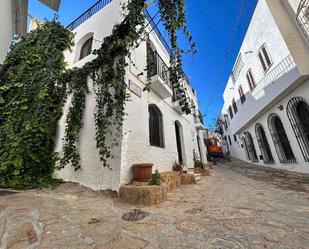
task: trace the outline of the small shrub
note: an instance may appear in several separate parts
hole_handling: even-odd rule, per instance
[[[150,185],[160,185],[161,181],[160,176],[160,174],[158,170],[155,170],[155,172],[156,173],[152,174],[151,182],[150,180]]]
[[[182,165],[176,161],[175,161],[172,168],[173,171],[182,171],[183,169],[183,165]]]

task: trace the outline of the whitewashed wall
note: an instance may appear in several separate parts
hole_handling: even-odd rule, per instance
[[[228,114],[228,108],[232,103],[232,99],[235,98],[239,111],[235,114],[233,119],[229,118],[229,125],[227,130],[224,129],[226,137],[230,136],[232,144],[227,140],[231,156],[247,161],[247,157],[241,139],[246,131],[250,132],[253,138],[255,147],[258,157],[261,153],[257,141],[255,131],[255,125],[258,123],[262,124],[268,140],[275,164],[267,164],[267,166],[300,172],[309,173],[309,163],[305,162],[299,146],[286,113],[286,106],[289,100],[293,97],[299,96],[305,98],[308,102],[309,90],[309,81],[303,81],[308,75],[301,75],[296,64],[294,68],[276,81],[269,87],[264,87],[262,97],[256,99],[255,91],[251,94],[246,76],[248,69],[251,68],[257,85],[262,78],[285,58],[291,54],[280,32],[271,12],[264,0],[259,0],[247,32],[240,50],[244,64],[241,72],[235,83],[229,78],[223,95],[224,101],[221,117],[224,121],[223,114]],[[280,163],[268,128],[267,121],[269,114],[274,112],[278,114],[286,131],[289,140],[297,161],[297,163],[284,164]],[[264,73],[258,57],[258,50],[265,42],[273,64],[266,74]],[[246,102],[241,105],[238,89],[239,85],[242,85],[246,98]],[[237,134],[237,142],[234,141],[233,134]],[[256,164],[264,165],[263,161],[259,160]],[[283,111],[278,110],[280,105],[284,107]],[[292,1],[295,7],[299,1]]]
[[[2,64],[4,60],[10,46],[13,36],[13,31],[12,12],[13,14],[12,7],[12,1],[10,0],[1,0],[0,3],[0,64]]]
[[[84,125],[81,132],[79,144],[79,148],[82,169],[75,172],[69,165],[61,170],[54,173],[54,177],[70,181],[77,182],[93,189],[107,189],[118,190],[121,184],[127,183],[132,179],[131,168],[133,164],[149,162],[154,164],[154,170],[165,171],[172,170],[173,162],[178,159],[174,121],[178,120],[182,124],[184,152],[184,159],[188,167],[193,167],[193,148],[198,152],[197,137],[197,131],[195,128],[193,115],[181,115],[173,109],[171,98],[165,99],[160,98],[155,92],[142,92],[141,98],[129,91],[131,97],[126,106],[126,114],[123,126],[123,139],[121,145],[112,151],[112,158],[110,161],[111,169],[102,168],[95,142],[95,128],[93,115],[96,102],[93,91],[87,96],[86,107],[83,121]],[[70,67],[79,67],[88,61],[92,60],[94,56],[90,55],[78,62],[78,57],[82,43],[92,34],[94,39],[93,49],[99,48],[104,37],[110,34],[114,25],[122,20],[120,0],[114,0],[91,18],[76,29],[75,46],[72,52],[67,51],[65,55]],[[146,81],[146,43],[142,42],[138,48],[132,51],[132,56],[127,69],[126,82],[130,80],[143,89]],[[162,112],[164,125],[164,132],[165,148],[160,148],[154,147],[149,145],[148,104],[156,104]],[[61,153],[62,143],[62,139],[64,135],[66,115],[71,102],[69,99],[63,116],[59,123],[59,126],[56,143],[56,151]],[[169,55],[153,31],[150,35],[150,39],[157,51],[166,63],[169,64]],[[197,107],[197,98],[188,87],[188,94],[194,101]],[[202,152],[206,155],[205,145]],[[142,76],[138,76],[141,72],[145,72]]]

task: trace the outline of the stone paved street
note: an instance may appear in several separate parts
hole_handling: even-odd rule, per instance
[[[168,201],[156,206],[144,207],[143,210],[151,214],[139,222],[128,222],[121,219],[122,215],[136,208],[120,202],[101,193],[97,193],[70,183],[65,184],[54,190],[37,190],[8,195],[0,194],[0,226],[1,248],[18,249],[105,249],[112,248],[131,249],[144,248],[148,249],[183,248],[190,249],[199,248],[211,248],[215,249],[232,248],[252,248],[305,249],[309,248],[309,207],[308,178],[296,175],[266,170],[257,170],[246,164],[234,160],[231,162],[214,166],[211,176],[205,177],[196,185],[182,186],[169,194]]]

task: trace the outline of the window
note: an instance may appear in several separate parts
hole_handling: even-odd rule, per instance
[[[244,63],[242,59],[242,55],[240,53],[237,59],[234,67],[232,71],[232,78],[234,82],[236,81],[244,65]]]
[[[90,54],[91,54],[92,49],[93,37],[90,38],[83,43],[82,47],[81,47],[79,60],[83,59],[84,58]]]
[[[258,162],[258,159],[255,147],[252,136],[251,135],[249,132],[245,132],[245,139],[248,151],[249,157],[252,163],[253,162]]]
[[[149,108],[149,138],[150,144],[151,146],[164,147],[163,125],[163,121],[162,114],[158,107],[156,105],[152,104],[150,104],[148,110]]]
[[[261,153],[262,154],[264,163],[267,164],[274,163],[274,161],[269,145],[265,132],[261,124],[257,124],[255,128],[255,130],[259,146]]]
[[[232,145],[231,139],[229,134],[228,136],[230,146],[231,145]]]
[[[287,106],[287,114],[296,137],[299,145],[301,149],[305,162],[309,162],[309,107],[305,99],[304,99],[300,97],[293,97],[289,102]]]
[[[232,107],[230,105],[228,109],[231,119],[233,118],[233,114]]]
[[[244,94],[242,86],[239,86],[238,92],[239,92],[240,99],[242,104],[246,101],[246,98]]]
[[[253,70],[249,69],[246,76],[247,78],[248,83],[249,85],[250,91],[253,91],[255,89],[256,85],[252,72],[252,71]]]
[[[260,49],[259,54],[258,52],[258,56],[260,60],[262,67],[265,73],[270,67],[271,67],[272,63],[267,49],[265,43]]]
[[[234,142],[237,142],[237,137],[234,133],[233,137],[234,135]]]
[[[237,105],[234,98],[233,97],[232,104],[234,111],[235,115],[238,111]]]
[[[273,113],[269,115],[268,121],[268,125],[278,156],[281,163],[295,163],[296,161],[295,157],[292,150],[291,146],[284,128],[282,123],[280,119],[277,114]]]
[[[228,128],[227,114],[224,114],[224,120],[225,118],[224,123],[225,130],[229,129]]]

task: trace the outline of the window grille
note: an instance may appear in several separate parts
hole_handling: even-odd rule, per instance
[[[305,161],[309,163],[309,107],[305,99],[304,99],[300,97],[293,97],[289,102],[287,106],[287,115],[291,124],[291,125],[296,137]]]
[[[274,113],[272,113],[268,118],[268,127],[271,134],[274,145],[275,146],[278,157],[281,163],[296,163],[296,159],[293,152],[289,141],[282,123],[278,115]]]
[[[249,156],[251,160],[251,162],[258,162],[258,159],[254,144],[253,139],[250,133],[249,132],[245,132],[245,139],[249,155]]]
[[[255,128],[256,135],[260,150],[265,164],[269,164],[274,163],[274,160],[269,145],[264,129],[261,124],[257,124]]]

